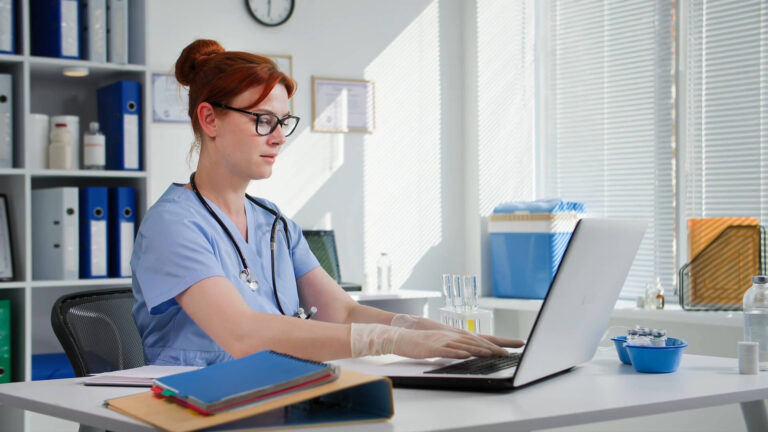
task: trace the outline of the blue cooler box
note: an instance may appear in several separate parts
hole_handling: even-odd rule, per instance
[[[490,216],[489,225],[493,289],[494,296],[512,298],[544,299],[562,257],[576,223],[583,214],[574,212],[567,213],[546,213],[524,214],[495,213]]]

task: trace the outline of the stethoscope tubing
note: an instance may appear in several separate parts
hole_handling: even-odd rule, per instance
[[[277,306],[282,315],[286,315],[280,301],[276,284],[276,267],[275,263],[276,245],[276,235],[279,222],[282,221],[285,238],[289,253],[291,248],[290,241],[290,236],[286,220],[278,211],[267,206],[248,194],[244,194],[246,198],[253,203],[273,215],[274,219],[272,224],[270,238],[271,271],[273,292]],[[250,278],[250,271],[246,260],[233,235],[218,215],[213,210],[199,191],[194,180],[195,173],[190,174],[190,184],[198,199],[227,235],[237,252],[242,264],[244,273]]]

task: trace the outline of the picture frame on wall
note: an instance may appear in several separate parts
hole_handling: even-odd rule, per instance
[[[10,227],[9,208],[7,196],[3,194],[0,194],[0,280],[5,281],[14,279],[14,273],[11,232]]]
[[[286,74],[290,77],[295,79],[293,72],[293,63],[291,55],[275,54],[262,54],[266,57],[274,61],[280,71]],[[295,113],[293,98],[291,98],[289,102],[290,102],[290,109],[292,114],[296,114]]]
[[[372,133],[375,128],[375,87],[373,81],[364,80],[312,77],[312,116],[313,120],[312,130],[322,132],[357,132]]]
[[[152,94],[153,122],[166,123],[186,123],[190,121],[188,113],[188,88],[180,85],[173,74],[163,73],[152,73]]]

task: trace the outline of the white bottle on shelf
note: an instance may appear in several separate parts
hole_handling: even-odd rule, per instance
[[[72,169],[72,137],[65,123],[56,123],[50,134],[50,143],[48,147],[48,168],[53,169]]]
[[[391,265],[391,261],[387,253],[381,253],[377,261],[377,292],[383,293],[387,293],[392,291]]]
[[[99,122],[91,122],[89,125],[89,131],[85,132],[83,138],[83,167],[86,169],[105,169],[105,137],[99,130]]]

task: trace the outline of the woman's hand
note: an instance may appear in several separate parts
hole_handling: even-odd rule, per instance
[[[352,323],[350,342],[352,356],[357,357],[369,355],[394,354],[412,358],[426,358],[437,357],[456,358],[500,356],[509,355],[506,350],[484,338],[468,332],[441,329],[431,330],[416,330],[377,324],[366,324]]]
[[[395,327],[399,327],[407,329],[422,330],[430,330],[449,331],[485,340],[498,347],[518,348],[524,345],[523,340],[498,337],[487,335],[482,335],[451,327],[426,318],[402,314],[396,314],[392,320],[391,325]]]

